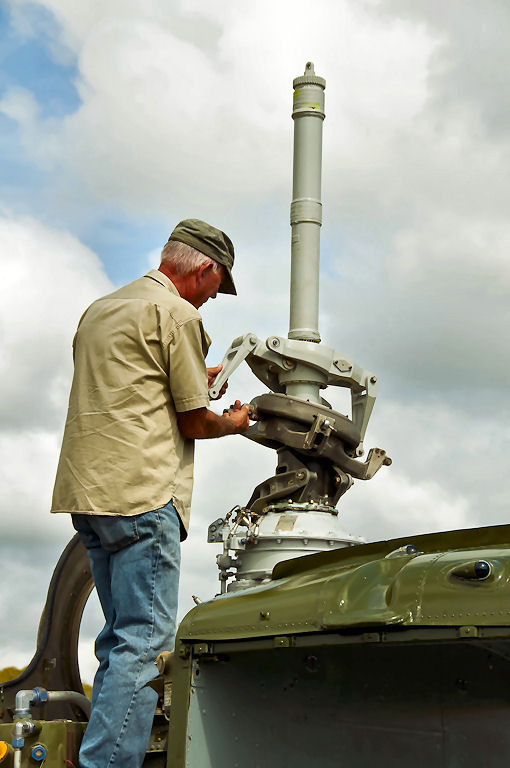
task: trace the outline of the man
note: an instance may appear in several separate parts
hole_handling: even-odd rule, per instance
[[[93,576],[106,620],[95,644],[99,666],[93,685],[91,718],[80,751],[80,768],[136,768],[143,763],[157,697],[148,683],[157,674],[154,661],[159,652],[172,647],[175,631],[181,540],[187,536],[193,477],[194,439],[219,437],[243,432],[249,427],[248,408],[236,401],[233,411],[219,416],[208,409],[208,387],[221,367],[207,370],[204,361],[210,341],[203,328],[198,308],[219,292],[236,294],[231,272],[234,259],[233,245],[225,233],[197,219],[180,221],[164,247],[160,268],[92,304],[81,318],[73,344],[75,368],[51,511],[72,513],[73,524],[87,547]]]

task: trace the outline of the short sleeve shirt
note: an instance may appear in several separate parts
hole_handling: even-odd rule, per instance
[[[205,356],[211,341],[203,329],[200,313],[180,295],[170,279],[157,270],[153,270],[140,279],[93,303],[82,316],[73,343],[75,369],[52,503],[52,512],[104,515],[136,515],[164,506],[171,498],[181,518],[184,538],[188,529],[193,479],[194,441],[183,437],[177,427],[177,413],[208,406],[209,402]]]

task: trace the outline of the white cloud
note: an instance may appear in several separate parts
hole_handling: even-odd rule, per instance
[[[59,148],[52,157],[56,167],[70,175],[65,185],[78,176],[95,201],[114,200],[135,212],[166,212],[170,206],[179,211],[192,205],[203,210],[205,218],[230,207],[232,220],[246,219],[246,203],[260,204],[261,197],[287,195],[291,159],[290,134],[291,77],[301,72],[307,59],[315,58],[319,72],[328,76],[328,117],[335,130],[326,143],[326,162],[343,147],[361,152],[366,123],[379,135],[382,126],[406,123],[421,109],[427,94],[427,62],[436,43],[422,26],[399,20],[381,20],[358,5],[320,0],[306,25],[299,21],[308,8],[304,3],[276,5],[267,1],[240,8],[231,3],[169,5],[163,2],[91,3],[73,9],[66,3],[48,0],[41,5],[53,11],[60,23],[60,41],[74,49],[79,69],[78,88],[83,104],[57,126],[13,114],[21,123],[27,153],[41,162],[41,142]],[[206,26],[220,30],[214,50],[205,47],[199,31]],[[182,20],[194,17],[198,33],[193,40],[182,37]],[[398,64],[403,56],[407,62],[404,68]]]
[[[0,522],[0,548],[7,577],[0,609],[2,615],[16,615],[16,621],[4,626],[0,640],[3,657],[13,664],[26,665],[35,647],[37,621],[43,606],[51,572],[62,549],[74,533],[68,516],[50,516],[49,509],[72,373],[72,340],[79,317],[92,300],[112,288],[97,257],[69,233],[50,228],[31,218],[16,217],[4,212],[0,219],[0,281],[2,288],[0,312],[0,484],[2,491]],[[11,644],[16,635],[15,647]]]
[[[0,217],[0,233],[2,301],[0,305],[0,327],[2,331],[0,342],[0,418],[4,429],[26,427],[31,430],[62,425],[63,405],[67,400],[72,367],[71,343],[77,323],[83,311],[94,298],[112,289],[96,255],[80,243],[71,234],[47,227],[34,219],[5,216]]]
[[[19,86],[12,86],[4,97],[0,103],[0,108],[3,114],[16,121],[22,126],[27,126],[31,131],[38,116],[38,105],[36,100],[32,93],[26,89]]]
[[[510,430],[508,417],[500,419],[474,404],[466,417],[465,404],[459,399],[459,403],[424,397],[422,393],[411,404],[384,399],[376,404],[366,445],[384,448],[393,461],[391,468],[383,467],[370,482],[357,482],[339,504],[342,516],[353,531],[371,540],[450,529],[507,523],[507,499],[510,489],[506,469]]]

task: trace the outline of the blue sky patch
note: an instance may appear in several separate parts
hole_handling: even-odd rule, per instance
[[[42,117],[59,117],[73,112],[78,108],[80,101],[74,83],[78,72],[75,64],[57,61],[52,51],[53,40],[58,32],[55,19],[47,10],[34,5],[24,7],[24,14],[28,21],[28,28],[33,31],[33,35],[24,34],[14,27],[8,10],[0,6],[0,98],[8,88],[14,86],[22,87],[32,92],[39,103]]]
[[[89,219],[82,231],[76,233],[80,240],[98,255],[103,263],[106,273],[115,285],[119,285],[130,282],[148,271],[153,266],[148,263],[148,254],[155,249],[160,250],[167,240],[174,223],[169,223],[160,219],[144,219],[140,221],[127,220],[127,216],[120,214],[93,220]]]

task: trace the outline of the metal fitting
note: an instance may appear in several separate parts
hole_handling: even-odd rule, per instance
[[[30,707],[33,702],[35,691],[39,689],[32,690],[21,690],[17,692],[15,699],[14,719],[27,718],[31,718],[31,712]]]
[[[40,744],[36,744],[32,749],[31,756],[34,761],[39,762],[43,761],[45,759],[47,752],[46,748]]]

